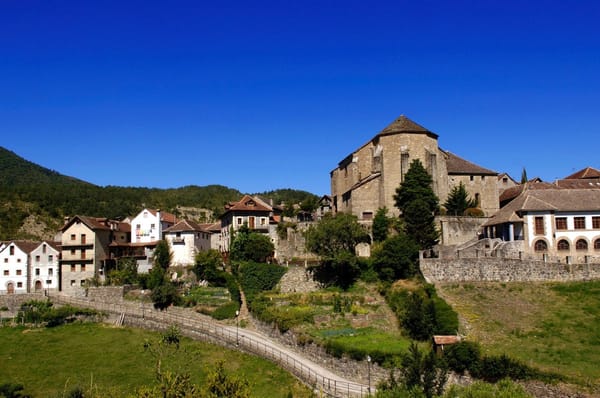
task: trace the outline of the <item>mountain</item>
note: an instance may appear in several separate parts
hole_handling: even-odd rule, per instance
[[[193,220],[202,222],[217,217],[222,213],[224,204],[231,201],[239,200],[243,195],[240,191],[220,185],[198,186],[193,185],[174,189],[163,189],[138,187],[98,186],[85,181],[64,175],[31,162],[0,146],[0,240],[15,239],[51,239],[62,224],[65,218],[78,214],[82,215],[114,218],[118,219],[136,215],[143,207],[158,208],[183,216],[188,213],[180,208],[190,208],[200,210],[194,213],[205,214],[205,219]],[[265,199],[274,199],[275,204],[283,197],[300,203],[308,197],[317,198],[312,193],[290,189],[268,191],[260,195]]]

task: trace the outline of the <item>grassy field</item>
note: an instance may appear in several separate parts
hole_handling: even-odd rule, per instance
[[[0,327],[0,360],[1,366],[0,383],[22,383],[25,387],[25,391],[35,397],[62,397],[75,386],[87,387],[94,384],[100,391],[116,388],[123,393],[132,393],[137,386],[154,384],[155,359],[142,347],[145,340],[158,340],[159,334],[137,329],[117,328],[101,324],[75,324],[56,328],[34,329]],[[189,372],[195,384],[202,385],[208,370],[219,360],[224,360],[226,370],[249,380],[253,397],[286,397],[290,391],[294,397],[310,397],[310,391],[288,373],[265,360],[201,342],[184,339],[178,354],[164,361],[163,369]]]
[[[555,283],[478,283],[446,284],[437,286],[440,293],[460,314],[464,321],[465,329],[461,332],[466,334],[468,339],[478,341],[482,344],[484,351],[497,354],[505,353],[539,369],[556,372],[567,376],[579,384],[600,388],[600,281],[593,282]]]

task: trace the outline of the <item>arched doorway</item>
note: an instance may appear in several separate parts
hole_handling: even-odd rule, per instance
[[[38,281],[35,282],[35,287],[34,287],[36,292],[38,292],[42,290],[42,282],[38,280]]]
[[[7,285],[7,294],[14,294],[15,290],[14,292],[14,283],[10,282]]]

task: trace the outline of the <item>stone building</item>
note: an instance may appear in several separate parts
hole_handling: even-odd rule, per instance
[[[474,164],[447,151],[442,150],[438,145],[438,135],[421,126],[404,116],[400,116],[366,143],[343,159],[331,173],[331,193],[334,212],[347,212],[355,215],[361,220],[371,220],[378,208],[387,207],[391,214],[397,216],[398,212],[393,198],[413,160],[419,159],[433,179],[433,190],[443,204],[451,189],[462,182],[470,196],[478,201],[479,206],[486,216],[494,214],[499,209],[498,200],[497,173]]]

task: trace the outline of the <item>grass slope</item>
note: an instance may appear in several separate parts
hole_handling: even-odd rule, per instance
[[[154,384],[155,359],[143,349],[143,342],[147,339],[151,341],[158,339],[158,334],[138,329],[112,327],[100,324],[75,324],[61,327],[41,329],[0,328],[0,361],[2,368],[0,375],[0,384],[8,382],[24,384],[26,392],[35,397],[54,397],[63,396],[74,387],[95,385],[99,391],[118,390],[124,395],[133,392],[137,386]],[[163,362],[163,369],[189,372],[194,383],[200,385],[204,383],[207,372],[218,360],[224,360],[226,370],[249,380],[253,397],[286,397],[290,391],[294,397],[307,397],[311,394],[303,385],[288,373],[265,360],[205,343],[184,339],[179,353]]]
[[[528,364],[544,370],[556,372],[567,376],[579,384],[600,388],[600,295],[600,280],[591,282],[555,283],[479,283],[445,284],[439,286],[439,291],[461,315],[465,321],[467,338],[481,342],[485,350],[496,354],[505,353]]]

